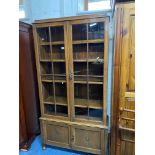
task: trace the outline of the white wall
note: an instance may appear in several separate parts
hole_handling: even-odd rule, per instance
[[[27,18],[26,16],[26,19],[24,21],[28,23],[32,23],[35,20],[45,19],[52,18],[56,18],[68,16],[73,16],[77,15],[78,9],[78,0],[25,0],[24,5],[25,10]]]

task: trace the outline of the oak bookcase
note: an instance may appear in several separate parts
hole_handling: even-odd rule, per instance
[[[36,56],[37,74],[38,78],[41,113],[40,123],[41,125],[42,145],[44,150],[46,144],[49,145],[62,147],[80,151],[104,155],[106,151],[107,143],[107,87],[108,51],[108,27],[109,19],[101,15],[84,15],[86,16],[81,16],[61,18],[42,20],[35,21],[33,24],[33,30]]]

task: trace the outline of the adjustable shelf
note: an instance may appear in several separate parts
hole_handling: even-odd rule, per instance
[[[87,108],[88,107],[94,109],[103,109],[103,101],[101,100],[93,100],[81,99],[77,99],[75,98],[74,102],[75,100],[75,107]]]
[[[94,40],[81,40],[73,41],[73,44],[80,44],[93,43],[103,43],[105,41],[102,39],[96,39]]]

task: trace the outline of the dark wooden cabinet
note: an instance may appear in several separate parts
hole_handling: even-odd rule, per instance
[[[41,121],[42,144],[44,149],[46,144],[68,148],[81,151],[104,155],[106,151],[108,126],[107,123],[107,88],[108,56],[108,25],[109,21],[108,17],[104,17],[103,15],[89,15],[85,16],[80,16],[46,20],[36,21],[33,25],[36,59],[38,76],[39,90],[41,105],[40,103],[42,115],[40,119]]]
[[[35,135],[40,132],[39,125],[39,120],[38,120],[40,115],[39,100],[38,90],[37,79],[37,75],[35,65],[34,47],[33,43],[32,26],[28,24],[21,22],[19,22],[19,132],[19,145],[20,149],[25,149],[25,150],[29,149],[29,147]]]

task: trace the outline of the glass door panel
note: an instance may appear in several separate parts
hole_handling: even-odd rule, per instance
[[[48,115],[51,115],[68,117],[68,113],[67,94],[66,71],[65,47],[64,40],[64,25],[60,25],[62,26],[52,26],[40,28],[37,28],[37,32],[38,36],[39,44],[40,66],[40,71],[42,83],[43,100],[44,106],[44,113]]]
[[[94,39],[103,39],[104,37],[104,26],[103,22],[97,22],[99,23],[95,22],[93,23],[89,23],[88,26],[88,39],[91,39],[89,40]]]
[[[54,90],[53,83],[49,83],[43,82],[42,86],[43,98],[43,102],[49,104],[47,103],[51,104],[54,104],[55,100],[54,102]]]
[[[64,41],[64,27],[62,26],[53,26],[55,27],[51,27],[50,29],[51,35],[50,33],[51,37],[51,41],[53,42]]]
[[[50,62],[40,62],[41,79],[44,80],[53,80],[53,75],[52,77],[53,72],[52,63]]]
[[[80,40],[87,40],[87,24],[76,24],[78,25],[73,25],[72,28],[72,35],[73,41]]]
[[[51,59],[51,55],[50,46],[48,45],[40,45],[40,61],[45,62],[52,60]]]
[[[66,81],[66,67],[65,62],[53,62],[53,67],[54,73],[53,71],[54,79],[54,80],[58,81],[56,80],[62,80],[62,82]]]
[[[67,92],[66,83],[60,82],[62,83],[55,83],[55,95],[56,109],[56,115],[58,115],[67,116],[68,112],[67,103]]]
[[[80,61],[78,62],[85,61],[87,60],[87,44],[76,44],[74,45],[73,46],[73,58],[74,62],[77,62]]]
[[[86,82],[87,80],[87,63],[85,62],[74,62],[74,81],[76,82],[81,81]]]
[[[52,60],[55,61],[65,61],[65,51],[64,44],[59,44],[61,45],[53,45],[52,48]]]
[[[91,60],[93,59],[94,61],[94,59],[99,62],[99,61],[103,61],[104,57],[104,43],[89,43],[88,46],[88,59]]]
[[[49,28],[47,27],[43,27],[45,28],[37,28],[38,38],[39,43],[49,42],[50,41],[49,34]]]
[[[62,83],[64,82],[60,83],[55,83],[55,92],[56,104],[61,105],[67,105],[67,94],[66,83]]]
[[[74,85],[74,108],[75,118],[80,119],[94,120],[99,121],[103,121],[103,84],[104,56],[104,22],[94,22],[96,23],[74,24],[72,26],[72,35],[73,63]]]

